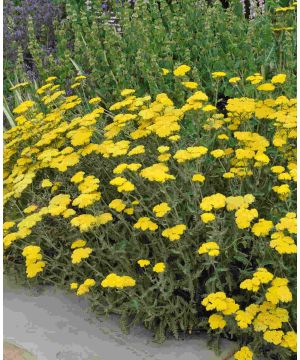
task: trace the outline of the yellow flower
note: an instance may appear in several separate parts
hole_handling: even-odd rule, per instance
[[[39,260],[43,259],[42,258],[42,255],[40,253],[41,248],[39,246],[33,245],[29,245],[24,248],[22,254],[26,259],[26,273],[28,278],[32,278],[36,276],[39,272],[42,272],[44,267],[45,267],[45,262]]]
[[[164,154],[159,155],[157,158],[159,162],[163,162],[168,161],[171,157],[172,155],[168,153],[164,153]]]
[[[57,77],[55,76],[50,76],[52,77],[48,77],[45,81],[46,82],[50,82],[57,79]]]
[[[109,207],[117,211],[117,212],[121,212],[126,208],[126,204],[120,199],[114,199],[114,200],[110,202]]]
[[[286,80],[286,75],[284,74],[279,74],[274,76],[273,76],[271,80],[272,83],[275,84],[283,84]]]
[[[120,276],[114,273],[112,273],[108,275],[107,276],[101,283],[101,286],[105,288],[107,287],[114,288],[118,288],[131,287],[136,285],[136,281],[132,278],[129,276]]]
[[[288,254],[297,253],[297,247],[292,237],[288,236],[287,236],[282,232],[276,232],[271,235],[270,247],[275,249],[278,253],[283,254]]]
[[[89,100],[90,105],[91,104],[94,104],[102,101],[103,100],[99,97],[96,97]]]
[[[280,345],[284,347],[289,348],[294,352],[297,352],[297,334],[293,331],[288,331],[287,333],[283,335],[281,344]]]
[[[94,251],[90,248],[88,247],[86,248],[76,248],[73,252],[71,256],[72,262],[73,264],[77,264],[79,263],[84,259],[88,258],[92,251]]]
[[[205,223],[207,223],[215,220],[215,215],[213,213],[207,212],[209,213],[205,213],[201,214],[201,220]]]
[[[67,207],[71,202],[70,195],[66,194],[59,194],[51,199],[49,203],[48,209],[50,214],[53,216],[57,216],[62,214],[67,208]]]
[[[173,135],[168,138],[168,139],[172,141],[178,141],[180,139],[180,135]]]
[[[30,108],[34,106],[35,102],[28,100],[29,101],[25,101],[20,104],[20,105],[13,109],[13,113],[20,114],[25,112],[30,109]]]
[[[253,274],[253,278],[255,278],[259,280],[261,284],[262,283],[265,284],[270,282],[273,278],[274,277],[272,273],[268,272],[265,268],[258,268],[256,272]]]
[[[196,89],[198,87],[198,83],[194,82],[182,82],[182,85],[186,87],[187,88],[192,89]]]
[[[183,162],[194,159],[199,158],[207,153],[208,149],[206,147],[200,146],[197,146],[193,147],[189,147],[186,149],[182,150],[178,150],[173,157],[176,159],[178,163],[182,163]]]
[[[201,209],[205,211],[210,211],[213,209],[218,209],[222,208],[226,206],[226,198],[223,194],[217,193],[216,194],[209,196],[203,198],[199,206],[200,206]]]
[[[275,305],[279,302],[291,302],[292,300],[292,294],[287,285],[288,284],[288,280],[284,278],[280,278],[276,277],[272,282],[272,286],[267,290],[266,295],[266,299],[270,302]]]
[[[234,173],[230,172],[226,172],[223,174],[223,178],[228,179],[234,178],[235,174],[234,176]]]
[[[181,235],[183,234],[186,229],[186,225],[182,224],[166,229],[162,232],[162,236],[168,238],[170,241],[179,240]]]
[[[164,68],[162,68],[162,71],[164,76],[168,74],[170,71],[168,69]]]
[[[132,163],[127,165],[127,169],[131,170],[131,171],[135,172],[140,169],[142,165],[138,163]]]
[[[254,278],[252,279],[247,279],[242,282],[241,281],[240,287],[241,289],[245,289],[249,291],[257,292],[259,289],[261,283],[259,279],[258,278]]]
[[[86,127],[80,127],[79,129],[70,131],[67,135],[67,137],[71,139],[71,144],[74,146],[79,146],[90,143],[91,138],[94,130]]]
[[[71,245],[71,249],[73,249],[83,247],[86,245],[86,241],[84,240],[79,239],[79,240],[74,241]]]
[[[141,229],[142,231],[151,230],[149,231],[154,231],[158,229],[158,225],[151,221],[150,218],[146,217],[140,217],[137,222],[132,226],[137,229]]]
[[[234,313],[239,309],[239,305],[235,303],[234,299],[228,298],[227,298],[225,293],[223,292],[215,292],[217,293],[212,293],[208,295],[202,300],[201,304],[205,307],[207,311],[210,311],[216,309],[217,311],[221,311],[224,315],[230,315]]]
[[[294,212],[290,212],[286,214],[285,217],[281,218],[279,223],[276,226],[276,230],[280,230],[281,231],[286,230],[290,233],[292,234],[296,234],[297,232],[297,224],[296,213]]]
[[[113,220],[112,214],[108,213],[103,213],[100,215],[96,216],[96,224],[99,225],[103,225]]]
[[[153,271],[157,273],[161,273],[165,271],[165,264],[163,262],[159,262],[158,264],[157,262],[153,268]]]
[[[212,75],[213,78],[219,78],[227,76],[226,75],[226,73],[221,71],[217,72],[213,72]]]
[[[225,154],[224,150],[220,149],[217,149],[210,152],[210,153],[213,157],[218,158],[225,156]]]
[[[82,79],[86,79],[86,76],[82,75],[79,75],[75,77],[75,81],[82,80]]]
[[[119,191],[117,192],[130,192],[134,190],[135,188],[134,184],[129,181],[125,181],[122,185],[118,186],[117,190]]]
[[[78,186],[78,189],[81,193],[86,194],[92,193],[98,189],[100,180],[92,175],[90,176],[88,176],[83,179]]]
[[[179,77],[183,76],[192,69],[189,66],[185,65],[181,65],[178,67],[173,71],[174,75]]]
[[[272,83],[264,83],[266,84],[262,84],[257,87],[257,90],[262,91],[272,91],[276,88],[275,87]]]
[[[285,171],[285,168],[282,166],[273,166],[272,168],[271,166],[271,171],[276,174],[279,174]]]
[[[53,183],[48,179],[44,179],[41,183],[41,187],[43,188],[52,187]]]
[[[169,151],[170,147],[168,146],[159,146],[157,149],[159,153],[163,154],[164,153],[168,151]]]
[[[272,187],[273,191],[277,193],[278,194],[280,199],[285,200],[288,196],[290,193],[290,188],[288,184],[284,184],[280,186],[276,186]]]
[[[79,296],[83,295],[89,292],[90,291],[90,287],[94,286],[96,283],[94,279],[89,279],[89,278],[85,280],[84,283],[79,286],[76,294]]]
[[[243,346],[239,351],[234,354],[234,359],[237,360],[252,360],[253,358],[253,353],[249,348],[248,346]]]
[[[215,330],[216,329],[223,329],[226,325],[227,324],[222,315],[214,314],[213,314],[209,317],[208,321],[211,329]]]
[[[128,156],[131,156],[141,154],[145,152],[145,150],[144,145],[139,145],[135,147],[130,151],[128,152]]]
[[[70,285],[70,289],[72,289],[73,290],[78,288],[78,283],[71,283]]]
[[[144,267],[149,265],[150,263],[150,261],[146,259],[141,259],[136,262],[138,263],[140,267]]]
[[[202,244],[198,250],[199,255],[200,254],[204,254],[206,253],[210,256],[218,256],[220,252],[219,249],[220,249],[218,244],[214,242],[209,242]]]
[[[125,97],[129,95],[131,95],[136,92],[135,91],[134,89],[123,89],[121,92],[121,96]]]
[[[205,176],[199,173],[200,174],[194,174],[192,178],[192,181],[195,182],[199,182],[201,183],[205,181]]]
[[[3,230],[6,231],[13,227],[15,224],[15,222],[13,221],[6,221],[8,222],[4,222],[3,225]]]
[[[76,198],[73,200],[72,205],[74,206],[78,206],[79,208],[83,208],[87,207],[100,200],[101,196],[102,195],[98,192],[94,192],[96,193],[85,194],[81,194]]]
[[[72,89],[73,89],[80,86],[82,84],[79,82],[75,83],[74,83],[69,87]]]
[[[209,104],[205,106],[201,109],[206,112],[213,111],[217,109],[215,106]]]
[[[251,231],[257,236],[267,236],[273,227],[273,223],[274,222],[263,219],[259,219],[259,222],[253,225]]]
[[[239,229],[245,229],[249,227],[251,223],[251,221],[258,217],[258,213],[256,209],[247,209],[241,208],[237,210],[235,214],[236,218],[236,223]]]
[[[221,140],[227,140],[230,138],[225,134],[219,134],[217,138]]]
[[[71,221],[71,225],[77,227],[83,232],[87,231],[95,225],[97,220],[93,215],[87,214],[83,214],[73,218]]]
[[[164,202],[163,203],[157,204],[157,205],[153,207],[153,211],[157,217],[162,217],[172,209],[168,206],[168,203]]]
[[[156,163],[158,164],[154,164],[151,166],[147,167],[142,170],[141,169],[140,175],[150,181],[155,181],[164,183],[166,181],[175,179],[175,177],[174,176],[169,174],[168,172],[169,170],[168,166],[162,163]]]
[[[69,209],[65,210],[62,214],[64,218],[68,218],[76,214],[76,211],[72,209]]]
[[[134,208],[126,208],[124,211],[124,213],[129,214],[127,215],[132,215],[134,212]]]
[[[248,328],[248,327],[251,323],[254,317],[254,315],[249,312],[240,310],[236,312],[235,318],[239,327],[239,328],[243,329]]]
[[[268,331],[264,332],[263,338],[268,342],[275,344],[273,345],[278,345],[281,343],[283,335],[284,335],[283,331],[273,330],[266,330]]]
[[[34,212],[38,207],[37,205],[32,205],[28,207],[23,210],[26,214]]]
[[[241,80],[241,78],[239,77],[233,77],[228,80],[230,84],[231,83],[236,84],[237,82]]]
[[[28,264],[27,268],[26,269],[27,277],[30,278],[35,277],[38,273],[43,271],[43,269],[45,266],[45,262],[41,261],[39,261],[37,262]]]

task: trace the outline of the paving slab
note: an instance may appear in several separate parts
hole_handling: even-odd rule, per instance
[[[25,349],[12,343],[11,343],[4,341],[3,348],[3,350],[4,360],[37,360],[35,356],[34,356]]]
[[[12,350],[15,345],[19,346],[21,350],[15,349],[10,351],[14,351],[20,357],[12,358],[7,356],[3,360],[112,360],[116,359],[133,360],[229,360],[228,354],[233,352],[236,344],[224,341],[222,345],[223,351],[222,356],[216,356],[214,352],[207,348],[206,335],[192,335],[180,340],[168,339],[162,344],[153,343],[151,333],[141,326],[136,326],[127,335],[122,333],[119,327],[118,319],[115,315],[108,318],[96,318],[94,314],[88,311],[88,305],[85,299],[50,288],[34,295],[27,289],[17,287],[5,280],[3,301],[4,307],[4,338]],[[31,353],[28,358],[18,354],[23,350]]]

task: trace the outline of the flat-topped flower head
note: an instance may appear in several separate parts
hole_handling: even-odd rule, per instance
[[[175,76],[179,77],[183,76],[188,72],[191,70],[190,66],[186,65],[180,65],[180,66],[176,68],[173,72]]]

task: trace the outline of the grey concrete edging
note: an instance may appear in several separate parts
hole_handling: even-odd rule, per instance
[[[221,356],[217,356],[207,348],[205,335],[193,335],[182,340],[168,339],[164,344],[157,344],[152,341],[151,333],[141,326],[134,327],[127,336],[122,333],[118,324],[118,320],[115,316],[111,316],[107,319],[96,319],[92,313],[86,311],[88,302],[84,299],[49,288],[41,294],[32,295],[27,289],[11,286],[6,280],[4,288],[4,340],[25,348],[35,356],[37,360],[112,360],[116,359],[129,360],[215,360],[231,359],[227,357],[235,348],[234,343],[224,341],[222,346],[224,350]]]

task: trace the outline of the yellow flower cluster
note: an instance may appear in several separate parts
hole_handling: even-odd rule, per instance
[[[253,278],[244,280],[240,285],[241,290],[242,289],[246,289],[249,291],[257,292],[259,289],[261,284],[265,284],[270,282],[273,278],[273,275],[264,268],[258,268],[256,272],[253,274]]]
[[[96,216],[94,216],[90,214],[83,214],[76,217],[72,218],[71,222],[70,222],[72,226],[77,227],[79,228],[81,232],[85,232],[96,226],[101,225],[103,225],[113,220],[112,215],[109,213],[103,213],[103,214]]]
[[[165,267],[166,267],[164,263],[162,262],[158,262],[160,263],[156,263],[153,268],[153,271],[157,273],[161,273],[165,271]]]
[[[149,265],[150,265],[150,261],[146,259],[141,259],[137,261],[137,262],[140,267],[145,267]]]
[[[217,243],[213,242],[209,242],[202,244],[198,250],[199,255],[200,254],[204,254],[206,253],[210,256],[218,256],[220,252],[219,250],[219,246]]]
[[[27,276],[28,278],[32,278],[36,276],[39,272],[42,272],[44,267],[45,267],[45,262],[39,260],[42,260],[42,255],[40,254],[41,248],[38,246],[33,245],[29,245],[24,248],[22,254],[26,259],[26,270]]]
[[[216,310],[223,313],[223,315],[230,315],[235,313],[239,309],[239,305],[232,299],[226,296],[227,295],[223,292],[215,292],[217,293],[212,293],[208,295],[202,300],[201,304],[205,307],[207,311]]]
[[[249,348],[248,346],[243,346],[241,349],[234,354],[234,359],[237,360],[252,360],[253,358],[253,353]]]
[[[216,329],[223,329],[226,325],[227,324],[222,315],[214,314],[213,314],[209,317],[208,321],[211,329],[215,330]]]
[[[180,224],[173,227],[166,229],[162,232],[162,236],[168,238],[170,241],[179,240],[181,236],[184,232],[186,229],[186,225],[182,224]]]
[[[192,69],[187,65],[181,65],[175,69],[173,73],[174,73],[175,76],[183,76]]]
[[[105,288],[109,287],[112,288],[117,288],[132,287],[136,285],[136,281],[132,278],[129,276],[120,276],[114,273],[110,273],[112,274],[107,275],[105,279],[101,282],[101,286]]]
[[[209,196],[203,198],[199,206],[201,207],[199,208],[205,211],[210,211],[213,209],[220,209],[225,207],[226,203],[226,198],[223,194],[217,193],[216,194]]]
[[[91,287],[95,286],[96,283],[94,279],[87,278],[82,284],[78,285],[78,283],[72,283],[70,284],[70,288],[73,290],[77,289],[77,293],[76,291],[77,296],[81,296],[89,292]]]
[[[137,229],[141,229],[142,231],[151,230],[149,231],[154,231],[158,229],[158,225],[151,221],[150,218],[146,217],[140,217],[136,223],[135,223],[133,227]]]
[[[273,222],[265,219],[259,219],[258,223],[255,223],[252,227],[251,231],[257,236],[263,236],[261,237],[267,236],[273,227]]]
[[[73,265],[74,264],[79,264],[83,259],[87,259],[92,252],[94,250],[88,247],[84,247],[77,244],[76,248],[73,251],[71,257]]]
[[[116,177],[110,181],[110,184],[117,187],[117,191],[120,192],[130,192],[134,190],[135,188],[134,184],[126,179],[127,178],[121,177]]]
[[[186,161],[191,160],[202,157],[202,156],[206,154],[208,150],[206,147],[202,146],[197,146],[195,147],[188,147],[187,149],[183,150],[178,150],[173,157],[179,162],[177,163],[182,163]]]
[[[164,202],[163,203],[157,204],[157,205],[153,207],[153,212],[155,213],[156,217],[158,217],[160,218],[165,216],[171,209],[168,204],[169,203]]]
[[[144,178],[148,179],[150,181],[155,181],[163,183],[168,180],[174,180],[175,178],[174,176],[168,173],[169,171],[169,167],[162,163],[158,163],[153,165],[152,165],[141,170],[140,175]]]
[[[13,110],[14,113],[19,114],[27,112],[28,110],[32,108],[35,104],[33,101],[27,100],[29,101],[25,101],[18,106]]]

